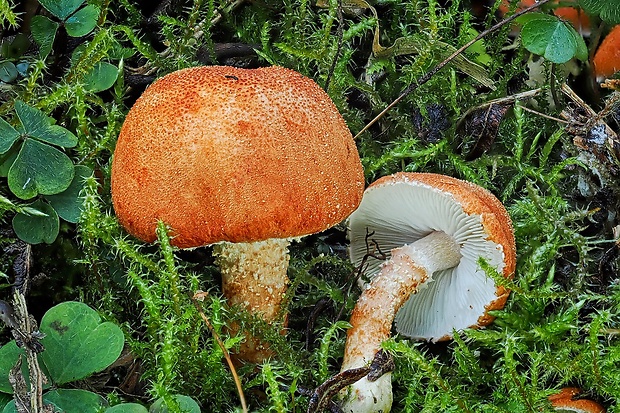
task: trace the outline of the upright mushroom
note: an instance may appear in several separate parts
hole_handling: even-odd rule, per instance
[[[326,93],[312,80],[292,70],[279,67],[252,69],[213,66],[186,69],[171,73],[154,82],[136,102],[128,114],[120,132],[112,163],[112,200],[119,220],[129,233],[147,242],[155,241],[157,221],[161,220],[171,228],[172,244],[182,249],[215,244],[214,252],[222,274],[223,292],[232,305],[239,305],[271,322],[277,319],[287,286],[288,246],[290,239],[325,230],[347,217],[359,205],[364,187],[363,171],[354,141],[342,117]],[[269,351],[249,340],[239,358],[258,363],[269,355]]]
[[[389,338],[392,324],[395,318],[397,330],[408,336],[432,341],[450,338],[453,331],[488,324],[493,319],[486,311],[503,307],[509,293],[505,288],[496,285],[480,266],[481,259],[504,276],[511,277],[515,268],[515,243],[510,219],[503,205],[488,191],[471,183],[442,175],[423,173],[399,173],[378,180],[367,188],[360,206],[349,218],[351,259],[355,265],[361,265],[368,248],[368,240],[372,239],[382,251],[390,251],[388,261],[371,260],[367,262],[366,275],[371,278],[354,308],[347,337],[342,370],[360,367],[370,363],[383,342]],[[386,374],[375,381],[364,378],[352,385],[344,396],[344,412],[389,412],[392,403],[391,374]]]

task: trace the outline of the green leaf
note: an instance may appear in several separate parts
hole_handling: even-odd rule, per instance
[[[22,199],[29,199],[39,194],[46,195],[58,194],[68,188],[74,178],[74,165],[67,155],[55,148],[27,137],[8,173],[8,183],[11,190],[16,196]]]
[[[17,346],[14,340],[0,347],[0,392],[5,393],[12,394],[13,390],[8,380],[9,372],[14,366],[18,359],[19,355],[25,355],[24,350]],[[23,360],[22,368],[23,372],[25,367],[25,360]]]
[[[175,395],[174,398],[179,403],[180,409],[182,413],[200,413],[200,407],[191,397],[183,395]],[[167,407],[166,407],[162,398],[160,398],[149,408],[149,413],[168,413],[169,411]]]
[[[0,154],[0,177],[6,178],[10,169],[18,155],[20,147],[20,145],[14,145],[10,150],[3,154]]]
[[[40,356],[48,370],[50,379],[56,384],[62,384],[77,380],[104,369],[115,361],[121,353],[124,343],[124,336],[119,327],[110,322],[102,322],[98,313],[85,304],[77,302],[65,302],[49,309],[42,319],[40,328],[47,336],[41,340],[46,349]]]
[[[83,81],[84,81],[86,89],[95,93],[105,90],[113,86],[118,76],[118,68],[110,63],[104,62],[97,62],[94,66],[84,77]]]
[[[123,403],[106,409],[105,413],[148,413],[148,410],[143,406],[139,404],[135,403]]]
[[[95,393],[89,391],[78,389],[60,389],[47,392],[43,397],[45,404],[52,404],[64,413],[98,413],[102,407],[106,407],[107,403],[104,398]]]
[[[97,413],[108,404],[100,395],[85,390],[75,389],[59,389],[48,392],[43,395],[43,400],[45,405],[53,405],[55,412],[70,413]],[[1,413],[17,413],[14,402],[12,400]]]
[[[41,200],[38,200],[28,206],[31,208],[37,209],[46,215],[36,215],[21,213],[15,215],[12,222],[13,228],[17,236],[23,241],[32,244],[39,244],[44,242],[50,244],[54,242],[59,232],[59,217],[53,208],[47,203]]]
[[[59,27],[59,24],[44,16],[36,15],[32,17],[30,25],[32,37],[40,47],[39,52],[40,57],[45,58],[51,51],[57,31]]]
[[[68,34],[73,37],[81,37],[86,35],[92,31],[96,27],[99,14],[100,14],[100,9],[93,5],[87,5],[87,6],[79,10],[74,14],[67,18],[65,22],[65,28]]]
[[[30,46],[31,42],[27,35],[23,33],[18,33],[10,42],[6,41],[2,43],[2,56],[6,58],[13,59],[17,59],[21,57],[26,53]]]
[[[77,165],[75,168],[75,175],[69,187],[64,191],[58,194],[46,196],[46,198],[61,218],[72,223],[77,223],[80,217],[82,210],[83,198],[79,195],[84,186],[84,180],[88,177],[92,175],[92,169],[82,165]]]
[[[0,393],[0,409],[2,409],[12,400],[12,396],[5,394]]]
[[[9,61],[5,61],[0,63],[0,79],[2,82],[9,83],[13,81],[17,78],[18,74],[17,68],[16,68],[15,64]]]
[[[39,3],[53,15],[63,21],[67,19],[67,17],[77,10],[84,2],[86,0],[39,0]]]
[[[522,42],[524,47],[531,52],[542,56],[551,62],[560,64],[568,61],[579,54],[583,58],[581,45],[578,45],[577,39],[578,35],[572,26],[553,16],[539,13],[533,13],[524,24],[521,31]]]
[[[6,153],[20,137],[20,133],[7,122],[0,118],[0,154]]]
[[[77,137],[68,130],[60,126],[52,124],[50,118],[46,116],[43,112],[35,108],[30,107],[23,102],[18,100],[15,104],[16,113],[22,124],[27,135],[52,144],[64,147],[74,147],[77,143]]]
[[[620,24],[620,1],[616,0],[579,0],[579,6],[583,8],[588,14],[594,15],[598,15],[602,20],[611,25]]]

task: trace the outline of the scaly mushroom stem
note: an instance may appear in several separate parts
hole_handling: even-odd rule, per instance
[[[222,287],[223,293],[231,306],[239,305],[252,314],[260,314],[265,321],[271,323],[277,320],[281,310],[281,305],[287,289],[289,280],[287,274],[289,259],[288,251],[289,239],[270,239],[263,241],[248,243],[230,243],[226,242],[218,244],[214,247],[214,254],[222,276]],[[238,355],[239,359],[251,362],[260,363],[272,355],[271,351],[257,339],[248,337],[241,347]]]
[[[348,331],[342,370],[361,367],[371,362],[376,352],[380,350],[382,342],[389,339],[394,317],[403,304],[409,299],[410,295],[417,292],[419,286],[431,278],[434,272],[454,267],[459,264],[461,258],[460,249],[453,237],[441,231],[436,231],[412,243],[392,250],[390,259],[386,261],[380,271],[361,295],[353,311],[350,322],[352,326]],[[365,377],[349,387],[342,406],[344,412],[389,412],[392,402],[391,374],[387,373],[373,383]]]

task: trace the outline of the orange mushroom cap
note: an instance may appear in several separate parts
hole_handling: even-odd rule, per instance
[[[563,412],[590,413],[605,413],[605,408],[598,403],[594,401],[586,399],[575,399],[575,397],[582,392],[579,388],[569,387],[561,389],[557,394],[549,396],[549,400],[556,411]]]
[[[222,241],[245,242],[275,238],[289,238],[322,231],[344,219],[359,205],[364,187],[363,171],[355,144],[345,122],[328,96],[314,81],[292,70],[279,67],[248,69],[219,66],[184,69],[167,75],[152,84],[135,103],[123,124],[114,154],[112,166],[112,199],[116,213],[122,225],[133,235],[148,242],[155,241],[156,222],[160,219],[172,228],[173,244],[183,248],[206,245]]]
[[[598,81],[599,80],[603,80],[610,77],[620,70],[620,25],[616,25],[603,40],[597,50],[593,59],[594,73]]]

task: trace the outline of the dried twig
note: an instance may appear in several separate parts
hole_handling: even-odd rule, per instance
[[[424,75],[417,81],[411,84],[401,92],[401,94],[384,109],[355,135],[354,139],[357,139],[360,135],[366,131],[404,98],[414,91],[420,86],[425,83],[444,67],[462,53],[468,48],[475,43],[493,32],[510,23],[520,16],[549,2],[551,0],[542,0],[529,7],[501,21],[490,28],[484,31],[458,49],[448,57]]]

